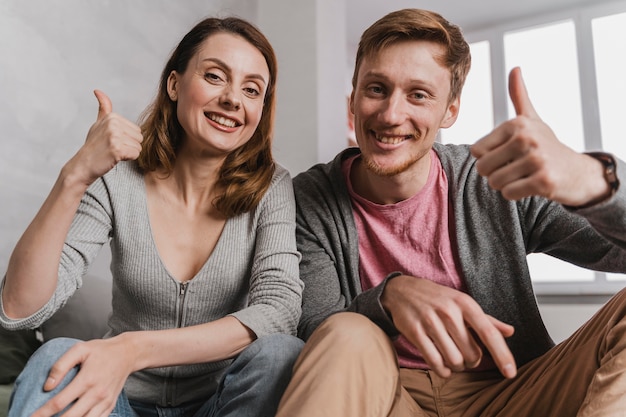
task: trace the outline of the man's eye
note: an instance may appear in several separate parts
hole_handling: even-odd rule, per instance
[[[412,98],[415,100],[422,101],[427,99],[431,96],[429,94],[423,91],[417,91],[412,93]]]
[[[205,74],[205,77],[206,79],[216,81],[221,80],[221,78],[216,74],[208,72],[208,73]]]

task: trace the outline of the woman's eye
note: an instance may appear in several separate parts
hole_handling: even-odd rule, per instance
[[[260,91],[255,88],[251,87],[246,87],[245,89],[244,87],[244,92],[250,96],[251,96],[255,97],[260,95]]]

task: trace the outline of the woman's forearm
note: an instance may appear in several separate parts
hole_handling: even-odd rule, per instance
[[[123,333],[119,337],[123,339],[135,356],[135,371],[150,368],[212,362],[232,358],[243,350],[256,339],[256,335],[248,328],[231,315],[212,322],[183,328],[154,331],[143,331]]]
[[[64,168],[59,175],[50,193],[40,209],[18,242],[9,260],[2,296],[4,311],[7,316],[13,318],[22,318],[30,316],[41,308],[53,294],[56,287],[60,259],[66,237],[74,216],[87,187],[83,182],[79,181]]]

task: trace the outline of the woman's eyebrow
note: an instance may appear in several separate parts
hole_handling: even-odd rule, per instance
[[[207,62],[205,61],[213,62],[224,68],[226,70],[230,72],[232,69],[230,66],[223,61],[218,58],[210,57],[202,60],[202,62]],[[246,75],[246,78],[256,79],[259,80],[265,84],[267,84],[267,82],[264,77],[260,74],[252,73]]]

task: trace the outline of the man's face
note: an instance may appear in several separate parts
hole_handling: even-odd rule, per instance
[[[393,176],[417,166],[419,161],[429,152],[439,129],[451,126],[456,119],[459,103],[458,98],[449,103],[450,85],[450,71],[438,62],[435,58],[443,55],[443,46],[430,41],[402,41],[393,44],[370,56],[364,57],[357,75],[357,82],[351,97],[350,107],[355,117],[355,133],[366,166],[377,175]]]

